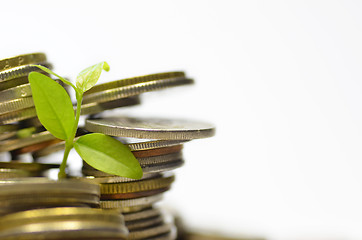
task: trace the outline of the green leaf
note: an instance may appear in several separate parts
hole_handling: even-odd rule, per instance
[[[71,86],[71,88],[72,86],[74,90],[77,90],[75,86],[69,81],[55,73],[49,69],[41,65],[30,65],[33,66],[37,67],[44,71],[57,77],[64,83]]]
[[[84,92],[88,90],[94,86],[97,82],[101,74],[102,70],[109,71],[109,66],[106,62],[103,62],[96,64],[81,71],[77,77],[76,83],[77,89],[83,92]]]
[[[71,134],[75,120],[74,112],[72,103],[70,97],[62,86],[52,79],[40,73],[36,72],[31,72],[28,77],[32,91],[32,94],[38,118],[44,127],[56,137],[65,141]]]
[[[109,136],[102,134],[98,133],[94,133],[81,136],[74,144],[74,147],[83,160],[93,167],[104,172],[111,174],[134,179],[139,179],[143,176],[142,170],[137,159],[133,155],[129,148],[117,140]]]

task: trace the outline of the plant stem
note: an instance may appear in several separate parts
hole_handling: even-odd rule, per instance
[[[78,93],[80,92],[76,91],[76,96],[77,104],[75,120],[72,131],[68,139],[66,140],[65,149],[62,162],[60,166],[58,175],[58,179],[65,178],[66,176],[65,170],[67,161],[69,154],[70,150],[73,148],[74,144],[74,138],[75,138],[78,127],[79,120],[80,116],[82,99],[83,97],[83,93]]]

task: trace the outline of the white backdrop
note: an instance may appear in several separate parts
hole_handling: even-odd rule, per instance
[[[5,1],[1,3],[1,58],[38,51],[45,52],[59,74],[73,78],[82,69],[103,60],[109,63],[111,71],[102,75],[102,82],[151,73],[176,70],[183,70],[196,81],[196,85],[142,95],[142,106],[123,110],[131,115],[148,116],[178,117],[208,121],[217,125],[217,135],[213,138],[193,141],[184,146],[186,165],[176,171],[176,182],[163,203],[179,212],[188,226],[236,234],[247,234],[264,236],[270,239],[362,239],[362,150],[361,78],[362,54],[362,6],[360,1],[57,1],[33,1]]]

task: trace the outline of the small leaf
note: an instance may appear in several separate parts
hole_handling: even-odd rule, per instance
[[[143,173],[138,161],[134,156],[128,147],[124,145],[117,140],[109,136],[102,134],[98,133],[94,133],[81,136],[75,143],[74,147],[83,160],[93,167],[104,172],[111,174],[129,178],[138,179],[142,177]]]
[[[32,91],[32,94],[38,118],[44,127],[56,137],[65,141],[71,134],[75,119],[73,107],[70,97],[62,86],[52,79],[40,73],[36,72],[31,72],[28,77]]]
[[[101,74],[102,70],[109,71],[109,65],[105,62],[101,62],[85,69],[81,72],[79,74],[77,77],[76,85],[78,89],[79,90],[83,92],[87,91],[88,90],[94,86],[97,82]]]

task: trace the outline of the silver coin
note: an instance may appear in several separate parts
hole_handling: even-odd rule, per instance
[[[148,206],[153,204],[158,201],[162,200],[163,194],[159,194],[155,195],[151,196],[124,200],[101,200],[100,202],[101,208],[108,209],[117,209],[121,208],[133,207]]]
[[[86,120],[85,129],[91,132],[98,132],[113,136],[137,138],[167,140],[187,140],[210,137],[215,134],[215,129],[213,125],[206,123],[195,121],[176,119],[150,118],[120,117],[114,117],[112,118],[90,119]]]

